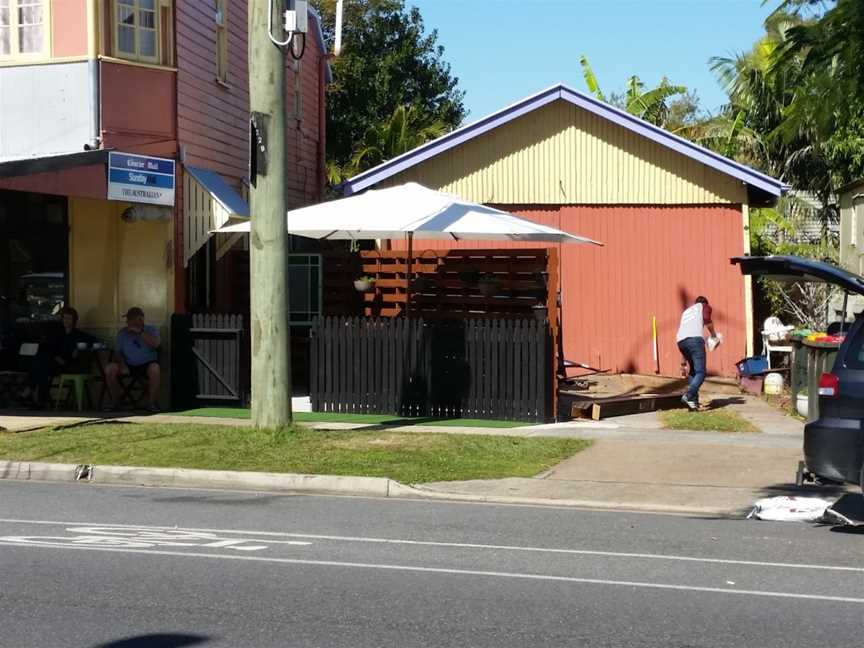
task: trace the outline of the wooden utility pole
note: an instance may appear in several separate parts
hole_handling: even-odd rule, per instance
[[[288,259],[286,221],[285,52],[270,40],[269,24],[282,26],[285,0],[249,0],[249,77],[252,118],[252,158],[250,202],[251,212],[250,256],[251,309],[251,359],[252,419],[254,427],[278,429],[290,425],[292,420],[291,403],[290,340],[287,285]]]

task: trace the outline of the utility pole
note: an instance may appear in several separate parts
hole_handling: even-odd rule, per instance
[[[283,26],[284,0],[249,0],[249,76],[252,131],[251,186],[250,195],[251,219],[250,250],[252,423],[257,428],[279,429],[290,425],[292,419],[291,404],[290,339],[287,284],[288,260],[286,218],[285,59],[285,51],[272,41],[272,24]]]

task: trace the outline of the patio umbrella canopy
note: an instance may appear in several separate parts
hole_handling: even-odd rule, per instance
[[[359,195],[302,208],[287,212],[287,229],[290,234],[316,239],[348,239],[355,240],[409,238],[440,240],[493,240],[602,244],[596,241],[532,222],[501,210],[462,200],[457,196],[432,190],[416,183],[408,183],[392,188],[368,191]],[[216,231],[220,233],[250,232],[250,221],[222,227]]]

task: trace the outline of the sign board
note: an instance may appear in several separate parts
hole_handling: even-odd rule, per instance
[[[130,202],[172,206],[175,204],[175,161],[170,159],[144,156],[125,153],[109,152],[108,173],[108,199]]]

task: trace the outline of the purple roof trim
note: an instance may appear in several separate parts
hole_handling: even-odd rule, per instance
[[[315,36],[317,44],[321,54],[327,58],[327,50],[324,39],[321,24],[321,18],[317,11],[313,8],[309,6],[308,11],[315,21]],[[332,71],[329,60],[326,61],[325,72],[325,82],[328,84],[333,81]]]
[[[342,184],[343,194],[350,195],[367,188],[383,180],[556,100],[561,99],[611,121],[629,130],[765,192],[778,197],[788,189],[782,182],[706,149],[592,97],[563,85],[559,84],[509,106],[478,121],[465,126],[358,175]]]

